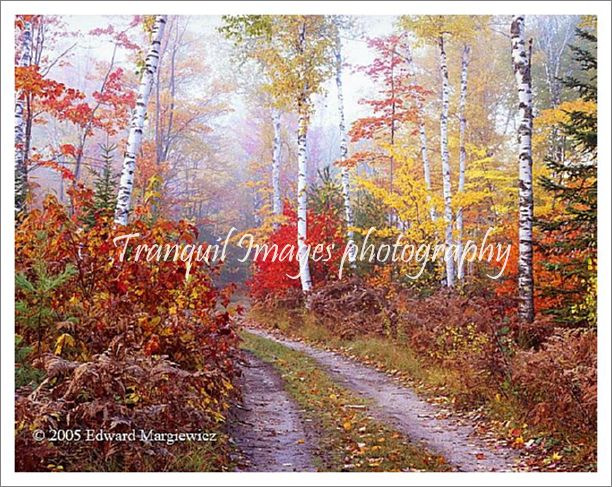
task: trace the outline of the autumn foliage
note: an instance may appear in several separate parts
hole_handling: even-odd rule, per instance
[[[507,38],[495,31],[506,19],[486,16],[403,16],[387,20],[389,29],[382,37],[364,38],[348,16],[296,15],[223,15],[221,27],[180,16],[114,18],[87,32],[92,45],[58,16],[15,16],[15,129],[16,169],[15,292],[16,469],[20,471],[159,471],[183,469],[181,457],[196,455],[203,470],[230,467],[227,443],[206,445],[100,441],[36,441],[32,432],[81,429],[121,434],[135,430],[177,432],[222,432],[236,392],[239,352],[230,303],[233,285],[221,289],[221,267],[197,261],[135,259],[134,245],[165,246],[221,241],[229,229],[255,229],[249,256],[238,263],[223,263],[226,281],[246,282],[255,313],[266,309],[274,318],[288,314],[287,330],[307,339],[331,336],[346,351],[365,344],[367,364],[389,365],[398,349],[412,383],[439,401],[510,430],[511,447],[523,449],[528,429],[534,441],[553,444],[557,455],[576,456],[581,469],[596,469],[597,389],[597,42],[594,25],[577,31],[569,15],[546,27],[533,18],[534,132],[529,151],[533,206],[533,286],[519,277],[519,216],[524,206],[518,196],[516,138],[517,103]],[[389,244],[400,235],[415,251],[444,242],[465,249],[470,241],[508,247],[508,261],[473,259],[455,277],[441,254],[422,264],[377,262],[359,257],[339,270],[346,244]],[[298,238],[306,238],[312,288],[300,279]],[[127,226],[114,225],[118,188],[130,188],[125,207]],[[568,45],[556,53],[559,41],[540,36],[566,24]],[[536,317],[517,315],[518,296],[528,296]],[[357,50],[367,66],[346,66]],[[308,216],[299,228],[295,201]],[[165,25],[165,34],[153,42],[155,24]],[[157,58],[156,68],[146,61],[147,45]],[[125,236],[134,235],[123,257]],[[285,197],[283,213],[278,215],[278,202]],[[558,101],[545,99],[557,90]],[[420,268],[420,278],[407,276]]]
[[[368,361],[388,370],[399,365],[393,359],[398,350],[406,351],[412,368],[418,363],[424,377],[430,376],[434,381],[428,383],[437,398],[445,395],[456,408],[466,411],[489,411],[493,418],[503,417],[505,426],[502,431],[513,448],[523,448],[528,435],[550,439],[551,445],[561,441],[581,445],[581,462],[594,462],[596,447],[591,435],[597,424],[597,394],[596,333],[592,330],[569,330],[556,327],[552,318],[542,317],[528,326],[507,311],[516,307],[511,297],[495,295],[491,290],[467,289],[461,294],[440,290],[427,297],[419,296],[412,291],[378,283],[375,287],[360,278],[322,284],[313,294],[307,315],[288,313],[289,332],[323,342],[327,347],[326,337],[331,336],[348,350],[365,346],[370,341],[387,344],[388,352],[367,356]],[[259,304],[256,312],[266,316],[265,305]],[[305,320],[315,332],[304,332]],[[276,308],[273,316],[281,315]]]
[[[142,216],[126,228],[113,228],[110,214],[94,213],[94,224],[84,223],[94,210],[91,191],[76,187],[72,191],[77,210],[71,215],[52,195],[46,198],[42,208],[31,211],[16,231],[16,270],[18,274],[16,332],[30,351],[29,361],[42,370],[44,379],[35,389],[24,388],[17,394],[17,446],[30,446],[33,429],[89,427],[121,432],[135,427],[187,431],[210,428],[223,422],[232,392],[237,338],[229,323],[228,292],[216,290],[211,278],[214,271],[197,262],[191,269],[191,279],[185,280],[185,264],[181,262],[120,261],[122,246],[114,247],[113,237],[140,232],[139,243],[191,243],[198,237],[194,227],[184,221],[174,222],[160,219],[152,223]],[[160,468],[172,461],[172,455],[157,449],[149,450],[139,441],[124,447],[108,444],[99,450],[97,442],[78,442],[69,448],[43,441],[33,449],[22,448],[18,468],[26,470],[41,470],[111,461],[131,470],[143,469],[148,461]],[[61,286],[52,285],[61,276]]]
[[[273,252],[267,256],[262,252],[253,260],[254,269],[252,278],[249,282],[250,293],[257,301],[281,296],[291,291],[300,289],[300,280],[289,276],[299,276],[299,262],[297,256],[297,212],[286,203],[283,214],[284,221],[267,239],[264,243],[271,249],[278,249],[278,258],[273,259]],[[307,245],[310,245],[310,267],[312,280],[315,287],[336,278],[344,247],[344,240],[341,234],[341,226],[330,214],[309,212],[307,218],[308,234]]]

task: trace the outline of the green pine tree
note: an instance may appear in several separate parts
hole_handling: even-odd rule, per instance
[[[15,333],[15,387],[17,388],[31,384],[35,386],[40,383],[44,375],[43,371],[32,366],[30,358],[33,348],[30,346],[23,344],[23,337]]]
[[[315,214],[325,213],[333,215],[342,220],[342,213],[344,210],[342,192],[342,188],[337,178],[332,175],[330,166],[327,166],[317,171],[318,179],[315,185],[310,189],[308,194],[309,198],[309,204]]]
[[[35,337],[37,353],[41,351],[42,338],[55,330],[54,325],[57,321],[62,321],[65,317],[58,316],[52,305],[52,301],[56,291],[60,288],[77,273],[76,268],[69,263],[61,273],[50,273],[46,263],[42,258],[38,258],[35,262],[29,274],[21,272],[15,275],[15,287],[18,298],[15,304],[17,330],[30,330]],[[43,231],[36,235],[37,240],[43,240],[47,237]]]
[[[94,182],[94,207],[96,211],[100,211],[112,214],[114,210],[116,201],[117,175],[113,172],[112,165],[114,153],[117,147],[116,145],[100,145],[101,155],[103,161],[103,165],[101,171],[97,173]]]
[[[114,152],[117,146],[100,144],[101,157],[103,164],[99,171],[91,170],[93,177],[93,188],[94,192],[92,204],[83,215],[81,221],[88,228],[92,227],[100,217],[113,218],[117,195],[116,191],[118,184],[118,175],[114,172],[112,167]]]
[[[552,243],[541,246],[549,259],[545,264],[545,268],[560,275],[565,280],[576,284],[570,288],[543,286],[543,296],[560,298],[562,305],[542,312],[553,315],[559,323],[575,326],[596,325],[596,268],[597,246],[597,112],[572,111],[567,113],[569,121],[559,126],[566,145],[564,152],[568,156],[562,161],[552,156],[546,160],[552,176],[540,178],[540,185],[552,194],[562,209],[553,218],[536,222]],[[576,32],[578,40],[584,45],[571,47],[574,61],[579,67],[578,73],[562,80],[565,86],[577,92],[579,97],[585,101],[597,102],[597,80],[596,35],[579,28]],[[570,258],[554,259],[554,256]]]

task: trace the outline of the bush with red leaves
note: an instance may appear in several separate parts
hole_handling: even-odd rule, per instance
[[[512,362],[512,378],[519,399],[530,412],[530,417],[535,423],[572,432],[575,436],[590,435],[597,430],[597,336],[595,330],[578,330],[558,329],[543,345],[540,350],[528,350],[517,353]]]
[[[297,215],[294,209],[286,205],[283,213],[285,220],[269,237],[263,244],[270,251],[267,255],[263,252],[259,253],[254,260],[254,268],[253,275],[249,283],[250,295],[257,300],[268,298],[276,299],[285,295],[292,290],[300,289],[299,266],[297,255]],[[310,271],[313,284],[316,287],[336,278],[344,247],[344,241],[341,231],[341,227],[333,216],[325,213],[317,214],[309,212],[307,218],[307,243],[310,249]]]
[[[186,280],[186,263],[181,260],[151,261],[119,258],[124,247],[112,244],[115,237],[139,233],[138,244],[183,246],[197,243],[197,231],[192,224],[137,215],[129,226],[116,228],[110,215],[95,213],[91,190],[75,187],[70,190],[74,205],[73,213],[52,196],[46,198],[41,208],[32,210],[20,223],[15,233],[17,285],[16,331],[28,351],[23,367],[35,367],[40,363],[43,382],[16,391],[16,454],[18,470],[62,469],[67,471],[95,469],[142,470],[171,468],[174,456],[167,449],[133,442],[76,442],[32,444],[32,431],[39,428],[100,429],[119,432],[126,428],[150,428],[167,432],[190,432],[196,429],[211,428],[222,421],[234,393],[235,362],[238,354],[238,338],[231,324],[227,307],[231,290],[217,290],[212,279],[213,268],[195,260]],[[55,285],[58,276],[64,276],[60,285]],[[133,246],[126,253],[134,253]]]

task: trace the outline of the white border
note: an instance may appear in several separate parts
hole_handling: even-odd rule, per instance
[[[1,433],[2,485],[147,485],[152,486],[173,484],[192,485],[304,485],[324,483],[338,485],[516,485],[610,485],[610,336],[610,310],[611,228],[610,109],[610,3],[606,1],[498,1],[442,1],[434,2],[402,1],[329,1],[323,2],[301,1],[284,2],[222,1],[88,1],[4,1],[1,5],[2,74],[1,97],[2,114],[1,193],[2,237],[1,241],[2,283],[1,305],[2,313],[1,339],[2,363],[2,416]],[[13,27],[14,14],[40,14],[101,15],[157,14],[166,12],[176,15],[267,14],[332,14],[373,15],[432,14],[514,14],[518,12],[528,15],[573,14],[580,15],[589,14],[598,15],[599,99],[599,167],[599,302],[598,357],[599,396],[598,410],[599,473],[387,473],[280,473],[276,474],[254,473],[14,473],[14,302],[13,159],[14,90],[13,59],[14,46]]]

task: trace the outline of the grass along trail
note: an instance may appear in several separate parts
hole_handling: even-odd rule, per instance
[[[316,361],[338,385],[351,391],[367,401],[368,413],[379,422],[383,422],[412,439],[425,445],[433,452],[443,456],[450,465],[461,471],[509,471],[517,468],[518,457],[514,451],[483,440],[475,435],[474,426],[464,419],[442,418],[435,406],[422,399],[410,388],[397,384],[386,375],[371,368],[332,352],[321,350],[303,343],[274,335],[260,329],[248,328],[248,333],[301,353]]]
[[[312,445],[312,459],[317,471],[368,471],[372,472],[391,471],[450,471],[450,467],[441,456],[431,452],[419,442],[373,418],[369,411],[369,402],[336,383],[332,379],[314,359],[301,352],[293,350],[273,340],[243,331],[243,347],[274,367],[281,375],[286,391],[303,413],[303,421],[311,427],[306,429],[314,434],[304,442]],[[285,406],[272,398],[271,408],[280,409]],[[252,392],[247,388],[242,393],[248,398]]]

